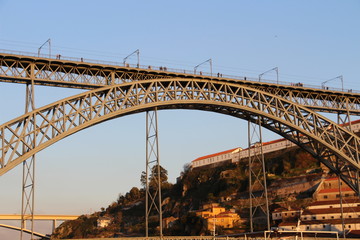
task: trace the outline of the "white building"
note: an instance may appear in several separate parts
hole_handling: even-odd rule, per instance
[[[197,158],[197,159],[193,160],[191,164],[193,169],[194,168],[206,166],[213,167],[220,165],[219,164],[239,162],[240,161],[248,158],[250,150],[250,156],[258,154],[258,149],[253,147],[244,149],[239,147],[233,149]],[[263,152],[264,154],[273,152],[285,149],[296,146],[297,145],[284,138],[283,138],[263,143]],[[360,119],[355,121],[351,122],[351,129],[356,133],[360,132]],[[341,126],[346,126],[349,124],[344,124]]]
[[[108,217],[99,217],[97,220],[97,227],[103,228],[108,226],[111,222],[112,219]]]
[[[358,197],[354,198],[354,192],[346,186],[341,180],[340,183],[342,198],[340,201],[339,182],[337,177],[335,178],[329,178],[322,181],[314,195],[315,202],[309,205],[306,209],[302,211],[299,221],[283,222],[279,224],[279,229],[282,230],[315,231],[335,231],[342,232],[344,228],[346,233],[360,230],[360,200]],[[279,218],[279,211],[275,217]],[[280,213],[284,215],[284,212]]]
[[[238,161],[239,157],[239,153],[240,153],[242,149],[238,147],[239,148],[235,148],[225,151],[200,157],[192,161],[191,165],[193,169],[194,168],[212,165],[215,166],[225,163],[230,163]]]

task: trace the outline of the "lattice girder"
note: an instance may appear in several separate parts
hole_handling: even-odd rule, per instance
[[[30,74],[33,76],[34,84],[40,85],[62,87],[86,89],[93,89],[110,85],[121,84],[127,82],[169,78],[187,78],[197,80],[220,80],[229,83],[234,83],[268,92],[274,95],[282,97],[300,105],[306,106],[312,110],[319,111],[339,113],[348,112],[353,115],[360,115],[360,93],[333,91],[322,89],[309,88],[298,86],[291,86],[252,81],[224,78],[213,77],[150,69],[125,67],[105,64],[98,64],[75,61],[24,56],[0,53],[0,82],[27,83],[31,82]]]
[[[196,109],[217,112],[233,116],[254,122],[261,121],[261,125],[281,135],[305,149],[335,172],[340,173],[340,169],[347,169],[347,173],[341,173],[341,177],[357,191],[357,187],[353,182],[352,172],[360,169],[359,151],[360,139],[353,133],[311,110],[282,98],[259,90],[220,81],[215,81],[180,79],[157,79],[159,80],[136,81],[94,90],[61,100],[47,106],[37,109],[0,126],[0,167],[0,176],[37,152],[66,137],[81,130],[110,119],[151,109]],[[36,137],[35,147],[27,143],[29,139]],[[29,128],[32,123],[37,124]]]

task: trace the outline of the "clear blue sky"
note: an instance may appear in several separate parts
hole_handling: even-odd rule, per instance
[[[189,1],[117,1],[113,0],[95,1],[68,1],[20,1],[0,0],[0,49],[35,52],[47,39],[51,38],[52,53],[72,57],[78,57],[121,62],[123,58],[135,50],[140,48],[140,63],[146,65],[165,66],[191,70],[196,65],[210,58],[213,60],[213,71],[231,75],[255,77],[271,68],[278,67],[280,81],[295,82],[317,85],[343,74],[345,89],[360,89],[359,77],[360,67],[360,0],[339,1],[325,0],[313,1],[309,0],[297,1],[280,0],[268,1],[255,0],[213,1],[209,0]],[[140,186],[139,177],[145,166],[145,114],[137,114],[113,120],[78,133],[53,145],[37,155],[36,176],[36,214],[81,214],[96,211],[116,200],[119,193],[125,193],[133,186]],[[246,122],[217,114],[192,111],[173,111],[159,112],[159,124],[161,164],[169,171],[170,182],[174,182],[185,164],[200,156],[229,149],[237,146],[246,147]],[[21,201],[21,180],[22,166],[18,167],[0,177],[1,200],[0,213],[20,213]],[[0,83],[1,124],[24,113],[24,89],[23,85]],[[36,106],[39,107],[78,92],[74,90],[36,87]],[[341,87],[340,81],[334,80],[328,86]],[[275,134],[266,133],[265,140],[276,138]],[[263,77],[275,80],[274,71]],[[9,234],[0,228],[0,238]],[[202,71],[209,71],[208,66],[203,64]],[[48,53],[45,45],[42,53]],[[135,63],[136,59],[132,58],[128,61]]]

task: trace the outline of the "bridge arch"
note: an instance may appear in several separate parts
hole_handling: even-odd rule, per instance
[[[348,185],[358,192],[358,173],[360,169],[360,138],[353,133],[322,116],[302,106],[285,99],[257,89],[241,86],[237,84],[220,81],[177,79],[157,79],[126,83],[97,89],[64,99],[35,110],[10,121],[0,126],[0,175],[4,174],[34,154],[60,140],[68,136],[84,129],[108,120],[122,116],[155,109],[193,109],[211,111],[229,115],[254,122],[261,121],[262,126],[274,132],[295,143],[307,151],[333,171],[339,174]]]

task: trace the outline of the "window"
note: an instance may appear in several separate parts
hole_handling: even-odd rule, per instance
[[[326,225],[323,225],[324,230],[326,227]]]
[[[333,206],[329,206],[329,208],[333,208]]]
[[[307,220],[307,217],[304,217],[304,220]]]
[[[324,195],[323,198],[326,199],[329,197],[326,195]]]
[[[315,220],[316,220],[316,216],[313,216],[312,219]]]
[[[331,219],[334,219],[334,216],[331,216]]]
[[[309,230],[310,230],[310,226],[307,226],[306,229]]]
[[[325,216],[323,216],[322,219],[325,219]]]

